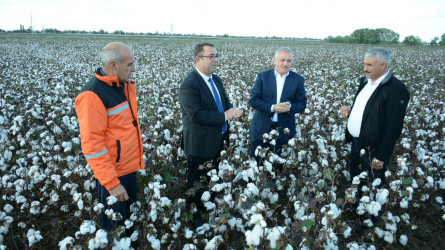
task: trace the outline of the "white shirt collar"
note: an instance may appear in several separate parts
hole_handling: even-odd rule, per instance
[[[287,77],[289,74],[289,72],[288,72],[282,77],[281,76],[276,70],[277,69],[274,69],[274,73],[276,77],[279,76],[281,77],[279,78],[283,78]]]
[[[212,78],[208,76],[207,76],[201,72],[199,71],[197,67],[195,67],[197,71],[201,76],[204,80],[206,82],[208,82],[209,78]]]

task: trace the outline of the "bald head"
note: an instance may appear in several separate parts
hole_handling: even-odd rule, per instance
[[[135,72],[134,57],[132,50],[125,44],[118,42],[113,42],[106,45],[103,49],[101,53],[101,61],[104,73],[108,76],[118,76],[121,82],[127,81],[130,79],[132,72]]]

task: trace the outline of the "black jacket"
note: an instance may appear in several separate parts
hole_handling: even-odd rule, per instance
[[[180,86],[179,93],[179,100],[182,112],[183,137],[184,151],[186,155],[202,157],[213,157],[217,154],[222,136],[221,129],[225,121],[225,117],[224,113],[218,111],[218,108],[212,93],[207,84],[196,70],[192,70],[183,80]],[[218,90],[224,111],[233,108],[226,94],[221,78],[213,73],[212,78]],[[228,136],[229,124],[228,129],[225,135]]]
[[[376,89],[369,99],[365,107],[361,127],[359,139],[359,149],[369,149],[375,156],[378,160],[388,160],[393,151],[395,144],[399,137],[403,128],[404,119],[408,103],[410,98],[410,94],[404,84],[392,75],[391,70]],[[355,97],[356,98],[360,92],[367,83],[366,77],[362,77],[360,81],[360,85]],[[353,139],[346,127],[346,142],[349,142]],[[355,98],[352,106],[352,108],[355,102]]]

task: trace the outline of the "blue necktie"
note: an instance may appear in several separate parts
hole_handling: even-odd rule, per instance
[[[212,78],[209,78],[210,86],[211,84],[212,89],[215,99],[219,112],[224,112],[220,98],[215,86],[214,82],[213,82]],[[222,128],[222,133],[225,133],[227,130],[227,122],[225,122]]]

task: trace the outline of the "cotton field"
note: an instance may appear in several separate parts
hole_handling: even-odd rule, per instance
[[[349,185],[348,167],[349,145],[344,143],[344,130],[346,122],[338,113],[341,107],[352,103],[359,77],[363,75],[363,55],[372,46],[307,43],[285,40],[266,40],[121,36],[20,35],[0,34],[0,249],[100,249],[128,249],[132,241],[138,241],[141,249],[380,249],[384,248],[411,249],[420,248],[431,249],[444,247],[445,223],[445,48],[431,47],[388,47],[392,57],[392,70],[407,86],[411,95],[403,132],[392,157],[385,186],[378,188],[379,182],[369,183],[356,211],[346,209],[357,199],[357,181]],[[137,72],[133,76],[138,83],[139,111],[147,169],[138,173],[139,201],[133,205],[131,219],[126,221],[127,226],[135,225],[136,229],[131,238],[125,238],[120,228],[110,232],[102,231],[97,224],[100,211],[104,210],[112,217],[118,216],[104,204],[98,204],[94,177],[81,152],[78,124],[74,107],[74,98],[99,65],[99,53],[103,46],[112,41],[126,42],[135,52]],[[193,45],[203,41],[213,42],[221,56],[218,73],[222,78],[231,102],[244,112],[241,120],[231,124],[230,146],[223,151],[219,169],[210,172],[211,184],[202,197],[209,214],[205,224],[195,229],[191,222],[191,212],[186,210],[186,159],[181,148],[181,115],[177,96],[181,80],[193,67]],[[272,58],[275,48],[289,46],[295,53],[293,69],[305,77],[308,102],[305,112],[297,115],[297,134],[289,143],[280,157],[264,149],[258,153],[265,159],[260,167],[248,157],[249,141],[248,128],[253,112],[247,101],[257,73],[272,67]],[[286,169],[277,173],[272,167],[272,162],[282,162]],[[219,192],[214,202],[209,200],[210,192]],[[359,215],[364,217],[362,229],[358,231]],[[264,135],[265,140],[273,140],[276,134]]]

